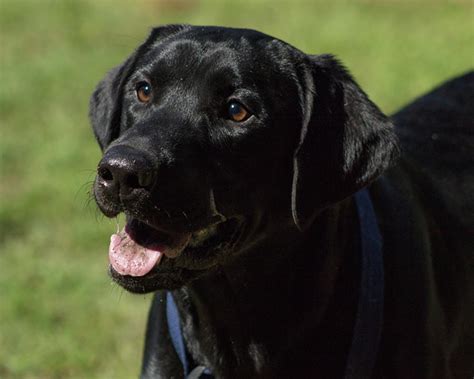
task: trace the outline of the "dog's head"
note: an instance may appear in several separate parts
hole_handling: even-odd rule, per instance
[[[397,153],[396,142],[391,123],[367,97],[343,67],[331,55],[309,56],[279,40],[252,30],[172,25],[154,29],[148,38],[124,63],[110,71],[91,97],[90,116],[96,138],[103,152],[94,186],[95,201],[106,216],[113,217],[122,212],[126,214],[127,224],[123,231],[112,236],[109,251],[111,277],[128,290],[134,292],[147,292],[162,288],[176,288],[227,262],[266,238],[273,238],[284,228],[306,229],[321,210],[349,196],[372,181],[391,164]]]

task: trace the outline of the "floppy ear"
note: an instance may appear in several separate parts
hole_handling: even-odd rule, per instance
[[[112,141],[118,137],[120,130],[120,124],[122,112],[122,106],[123,88],[134,68],[138,57],[142,56],[157,40],[162,40],[183,30],[185,30],[190,26],[184,25],[167,25],[152,29],[151,33],[143,44],[138,47],[136,51],[125,60],[125,62],[109,71],[103,80],[99,83],[91,97],[89,107],[89,116],[96,139],[103,151]]]
[[[292,213],[295,224],[302,230],[311,224],[316,214],[328,206],[344,199],[370,183],[392,164],[398,155],[397,139],[391,122],[367,96],[355,82],[347,71],[333,56],[328,55],[310,56],[310,67],[305,79],[305,113],[299,142],[294,155],[292,195]]]
[[[122,106],[121,108],[121,100],[123,92],[123,86],[134,63],[136,53],[134,53],[123,63],[109,71],[101,82],[97,86],[91,97],[89,105],[89,116],[96,139],[102,151],[118,136]]]

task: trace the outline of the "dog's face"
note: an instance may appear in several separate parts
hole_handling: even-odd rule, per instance
[[[302,229],[309,225],[317,212],[353,193],[379,175],[394,157],[395,145],[390,123],[366,97],[342,67],[329,56],[311,57],[276,39],[254,31],[211,27],[167,26],[155,29],[146,41],[121,65],[111,71],[99,85],[91,99],[91,119],[96,137],[104,153],[94,185],[95,201],[106,216],[113,217],[122,212],[126,214],[127,224],[124,230],[112,236],[109,251],[111,277],[131,292],[147,292],[162,288],[176,288],[222,265],[280,230],[297,226]]]

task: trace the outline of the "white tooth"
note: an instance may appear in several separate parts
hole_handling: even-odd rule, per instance
[[[211,211],[214,216],[219,216],[223,222],[226,219],[224,215],[223,215],[218,211],[216,206],[214,192],[212,188],[210,190],[210,207]]]

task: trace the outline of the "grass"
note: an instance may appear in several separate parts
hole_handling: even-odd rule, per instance
[[[0,4],[0,176],[0,321],[0,378],[132,378],[138,375],[149,296],[131,296],[112,284],[106,274],[108,237],[117,224],[100,216],[91,202],[88,192],[99,157],[99,150],[89,129],[87,117],[88,97],[105,71],[120,62],[146,35],[152,25],[174,22],[223,25],[255,28],[283,39],[309,53],[335,53],[343,60],[372,99],[389,113],[440,82],[473,67],[473,5],[468,1],[304,1],[240,1],[196,0],[188,2],[141,0],[134,1],[102,0],[95,1],[3,0]]]

